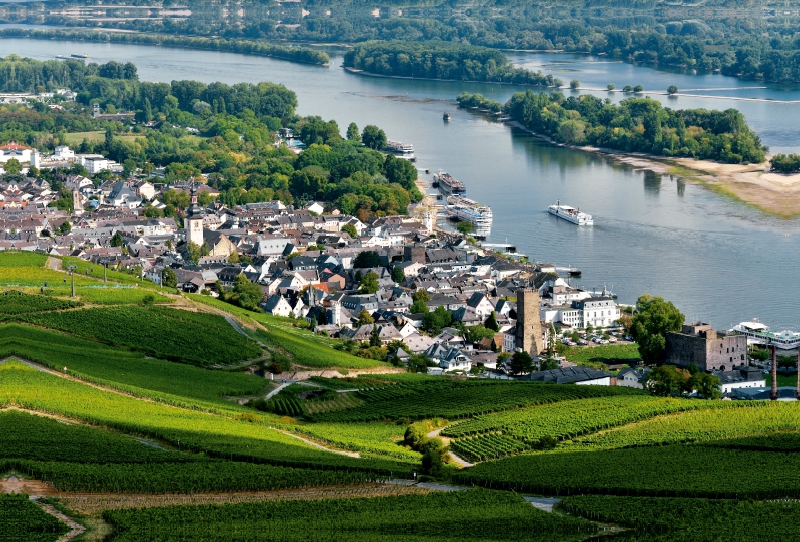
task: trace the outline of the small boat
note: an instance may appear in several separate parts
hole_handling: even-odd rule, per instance
[[[60,54],[55,57],[57,59],[65,59],[69,58],[68,56],[63,54]]]
[[[449,121],[451,117],[450,114],[451,113],[445,112],[443,115],[443,120],[445,121]]]
[[[75,58],[86,59],[90,58],[90,55],[85,53],[81,54],[76,54],[74,53],[70,55],[72,56],[70,57]]]

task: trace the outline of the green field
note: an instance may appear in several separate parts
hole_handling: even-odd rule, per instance
[[[71,132],[65,134],[65,143],[74,146],[81,144],[85,140],[92,142],[99,142],[105,140],[105,131],[88,131],[86,132]],[[146,136],[128,135],[115,135],[114,138],[123,141],[128,141],[132,142],[138,139],[144,139]]]

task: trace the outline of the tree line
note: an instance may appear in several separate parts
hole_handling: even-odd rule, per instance
[[[35,30],[24,28],[0,29],[0,39],[7,38],[57,39],[61,40],[124,43],[213,50],[272,57],[289,61],[324,65],[330,61],[327,53],[308,48],[276,45],[252,40],[184,36],[172,36],[161,34],[147,34],[112,32],[95,32],[55,30]]]
[[[630,98],[617,105],[590,95],[573,96],[566,98],[559,92],[537,94],[529,90],[516,93],[503,107],[503,111],[535,133],[547,136],[557,142],[573,145],[590,145],[631,152],[640,152],[668,156],[687,156],[730,163],[759,163],[764,161],[767,148],[761,144],[759,137],[749,129],[743,115],[733,108],[724,111],[699,109],[687,110],[672,110],[649,98]],[[474,98],[462,95],[459,102],[470,103]]]
[[[432,41],[413,43],[401,41],[371,41],[360,44],[353,48],[345,55],[343,66],[380,75],[437,79],[502,82],[536,86],[560,86],[562,82],[550,75],[514,67],[504,53],[493,49],[463,44]]]

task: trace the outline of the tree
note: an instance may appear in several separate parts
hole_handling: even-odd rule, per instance
[[[426,439],[422,444],[419,451],[422,452],[422,462],[421,473],[435,477],[441,473],[448,451],[448,447],[444,445],[443,441],[438,437],[436,438]]]
[[[437,335],[441,332],[443,328],[450,325],[452,321],[452,314],[443,306],[439,306],[434,311],[425,313],[422,322],[422,328],[433,335]]]
[[[405,279],[404,272],[402,268],[398,266],[393,266],[391,273],[392,280],[396,283],[402,283]]]
[[[20,173],[22,169],[21,163],[16,158],[12,158],[5,162],[3,167],[6,173],[12,175],[16,175]]]
[[[435,366],[435,364],[429,357],[424,354],[415,354],[410,356],[407,367],[410,372],[421,373],[427,373],[427,367]]]
[[[629,93],[633,92],[633,87],[630,85],[625,85],[623,88],[623,92],[625,93]]]
[[[257,308],[263,297],[263,292],[260,286],[250,281],[244,273],[235,277],[234,281],[233,292],[234,296],[233,300],[240,306],[244,308],[253,309]]]
[[[162,284],[164,287],[173,288],[177,286],[177,277],[173,270],[169,267],[165,267],[162,271]]]
[[[640,354],[646,364],[661,364],[665,359],[666,351],[665,347],[666,341],[665,337],[667,332],[680,330],[685,318],[683,314],[671,303],[658,296],[654,297],[648,294],[644,294],[637,299],[636,313],[633,317],[631,333],[636,340]]]
[[[136,161],[130,158],[123,161],[123,177],[127,177],[136,171],[137,167]]]
[[[673,95],[678,93],[678,87],[674,85],[670,85],[667,90],[668,94]]]
[[[580,86],[580,82],[578,79],[574,79],[570,81],[570,88],[574,90],[579,88]]]
[[[358,314],[358,318],[356,324],[358,326],[374,324],[374,320],[371,315],[366,309],[362,309]]]
[[[351,238],[356,239],[359,237],[358,232],[354,224],[345,224],[341,229],[341,231],[348,234]]]
[[[560,368],[558,363],[555,359],[549,358],[544,360],[544,361],[540,363],[540,370],[543,371],[551,370]]]
[[[467,237],[473,231],[473,227],[472,223],[465,221],[459,221],[456,227],[458,232]]]
[[[380,289],[378,281],[378,275],[373,272],[368,272],[361,278],[360,283],[360,294],[374,294]]]
[[[488,329],[498,332],[500,328],[497,322],[496,315],[495,311],[492,311],[485,321],[484,326]]]
[[[372,149],[378,150],[383,149],[386,145],[387,140],[385,132],[376,126],[372,125],[367,125],[362,132],[361,140],[364,145]]]
[[[187,256],[190,262],[194,264],[198,263],[201,256],[201,250],[200,246],[193,242],[189,242],[187,246]]]
[[[352,141],[361,142],[361,136],[358,129],[356,123],[352,122],[348,125],[346,136],[347,140]]]
[[[689,382],[689,386],[692,390],[697,391],[699,397],[706,399],[718,399],[722,396],[720,388],[721,384],[720,379],[715,375],[699,372],[697,372],[690,377]]]
[[[665,365],[653,368],[648,372],[644,385],[653,395],[662,396],[667,396],[679,394],[686,389],[686,385],[691,377],[690,373],[686,370],[670,365]]]
[[[379,326],[373,323],[373,327],[370,336],[369,345],[372,347],[381,347],[380,331]]]
[[[616,84],[610,83],[607,86],[607,90],[610,91],[614,90],[616,88],[615,85]]]
[[[61,235],[66,235],[70,232],[72,228],[70,223],[66,220],[58,227],[58,228]]]
[[[636,93],[641,93],[644,89],[645,88],[641,85],[637,85],[633,87],[633,92]]]
[[[117,231],[112,238],[110,245],[113,247],[123,247],[124,245],[124,241],[119,231]]]
[[[426,302],[430,300],[430,296],[427,291],[423,289],[418,289],[412,296],[413,302],[410,308],[410,312],[413,314],[428,313],[429,310]]]
[[[516,352],[511,356],[511,360],[509,363],[510,370],[516,375],[533,372],[533,358],[526,352],[522,351],[520,352]]]
[[[373,268],[380,267],[380,257],[377,252],[373,251],[366,251],[358,254],[358,255],[353,262],[353,267],[358,269],[361,268]]]

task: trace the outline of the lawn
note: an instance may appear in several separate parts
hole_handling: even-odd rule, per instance
[[[568,360],[579,364],[584,363],[609,363],[635,361],[641,359],[637,344],[610,344],[590,347],[570,347],[567,351],[565,355]]]

